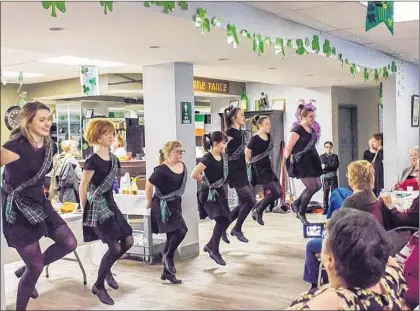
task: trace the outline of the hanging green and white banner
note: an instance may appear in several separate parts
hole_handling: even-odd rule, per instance
[[[377,26],[383,22],[390,31],[393,36],[394,32],[394,1],[369,1],[367,6],[366,25],[365,30],[368,31],[373,28]]]
[[[82,90],[82,95],[87,96],[95,96],[99,95],[99,87],[98,70],[96,66],[92,66],[82,65],[80,67],[80,79]]]

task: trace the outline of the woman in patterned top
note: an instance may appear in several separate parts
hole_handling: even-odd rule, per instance
[[[25,105],[20,113],[20,125],[12,131],[10,139],[1,147],[1,165],[5,165],[2,190],[3,233],[9,246],[15,248],[26,265],[15,272],[16,277],[21,278],[19,283],[17,293],[16,310],[26,310],[30,297],[34,298],[38,296],[35,286],[44,266],[55,262],[74,250],[78,245],[75,237],[65,222],[53,208],[49,200],[45,197],[43,189],[45,175],[52,169],[53,155],[56,151],[55,145],[50,138],[51,117],[49,108],[44,104],[37,102],[30,102]],[[40,248],[39,239],[44,236],[51,238],[55,243],[42,253]]]
[[[90,145],[95,145],[96,149],[95,153],[85,161],[79,190],[81,206],[83,210],[83,233],[85,242],[90,242],[100,239],[108,245],[108,251],[104,254],[99,267],[97,280],[92,288],[92,293],[98,296],[99,300],[104,304],[113,305],[114,301],[109,295],[104,285],[105,280],[110,287],[114,289],[118,289],[118,284],[114,279],[111,270],[114,263],[128,250],[132,247],[133,243],[132,229],[119,209],[113,197],[112,190],[112,186],[115,179],[118,175],[120,164],[116,156],[109,152],[109,148],[113,144],[115,133],[115,127],[113,122],[109,120],[97,118],[90,121],[86,129],[85,138]]]
[[[327,225],[327,233],[323,243],[321,255],[321,261],[326,270],[330,283],[320,288],[314,293],[310,291],[299,296],[288,309],[295,310],[402,310],[406,308],[402,298],[407,288],[401,268],[394,259],[390,257],[391,247],[389,237],[381,225],[368,213],[352,209],[340,209],[334,213]]]

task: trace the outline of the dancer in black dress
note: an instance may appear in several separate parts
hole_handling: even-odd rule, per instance
[[[203,145],[206,152],[201,161],[195,168],[192,173],[192,178],[202,183],[202,189],[198,192],[198,197],[200,216],[203,219],[207,217],[216,221],[212,236],[209,242],[205,245],[203,250],[208,253],[215,262],[220,265],[226,265],[219,251],[219,247],[222,236],[226,231],[230,223],[230,212],[224,187],[229,172],[228,167],[228,159],[225,153],[225,145],[227,138],[225,134],[219,131],[203,135]]]
[[[270,157],[270,153],[274,145],[270,135],[271,125],[269,117],[256,115],[252,120],[252,125],[258,129],[258,132],[251,139],[245,151],[246,161],[251,167],[251,185],[255,186],[259,185],[263,186],[265,194],[264,199],[260,201],[252,212],[252,216],[260,225],[264,225],[263,217],[263,213],[267,207],[271,205],[276,200],[280,198],[282,190],[277,176],[273,173]]]
[[[291,131],[285,150],[285,156],[289,177],[300,179],[306,187],[298,198],[292,204],[292,209],[303,224],[308,224],[306,217],[306,209],[313,195],[321,189],[321,182],[320,177],[323,173],[321,165],[320,158],[315,146],[317,140],[317,136],[311,126],[314,121],[314,113],[312,109],[300,105],[301,113],[301,120],[300,124],[294,127]]]
[[[120,164],[118,158],[109,152],[109,147],[113,144],[115,133],[115,127],[113,121],[98,118],[90,121],[86,129],[85,138],[88,143],[95,146],[96,151],[85,161],[79,190],[81,206],[83,210],[83,233],[85,242],[91,242],[99,239],[109,246],[101,261],[98,272],[98,276],[96,281],[92,288],[92,293],[98,296],[99,300],[105,304],[112,305],[115,303],[105,288],[105,280],[110,287],[114,289],[118,289],[118,285],[113,276],[111,269],[115,262],[131,248],[133,243],[132,229],[119,209],[113,197],[112,188],[113,183],[119,172]]]
[[[244,150],[246,146],[245,137],[245,133],[240,129],[245,123],[245,119],[243,110],[237,107],[230,107],[224,110],[224,119],[227,130],[225,132],[229,139],[226,150],[226,152],[229,158],[229,168],[228,183],[230,187],[236,190],[240,204],[231,210],[231,221],[238,220],[231,231],[231,235],[236,236],[239,241],[248,243],[248,239],[244,235],[242,231],[242,225],[256,203],[255,193],[249,182],[247,167],[245,160],[245,155]]]
[[[177,249],[187,234],[188,229],[182,215],[182,196],[185,190],[188,174],[184,163],[182,162],[185,151],[180,141],[168,141],[160,151],[159,160],[160,165],[155,168],[146,185],[146,191],[147,207],[151,209],[152,233],[166,233],[167,238],[164,251],[163,260],[164,268],[161,277],[162,280],[168,280],[174,284],[179,284],[183,282],[176,278],[176,270],[174,264],[174,256]],[[153,196],[153,188],[156,190]]]
[[[65,222],[53,208],[50,202],[44,195],[43,186],[45,176],[52,168],[52,161],[56,148],[49,136],[51,124],[50,109],[45,105],[38,102],[32,102],[25,104],[20,113],[20,124],[11,134],[9,141],[5,143],[1,149],[1,165],[5,165],[3,177],[2,202],[3,232],[9,247],[15,248],[26,265],[15,272],[16,276],[21,279],[18,286],[16,305],[16,310],[26,310],[30,297],[34,298],[38,296],[35,286],[44,266],[48,265],[60,259],[74,250],[77,246],[76,238]],[[40,249],[39,240],[43,236],[51,238],[55,243],[42,254]]]

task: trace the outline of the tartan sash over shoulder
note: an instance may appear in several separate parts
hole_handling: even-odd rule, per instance
[[[187,176],[188,174],[187,169],[184,163],[183,162],[184,170],[184,174],[182,183],[180,187],[180,188],[173,192],[166,195],[163,195],[161,191],[155,186],[155,195],[159,198],[160,202],[160,208],[162,220],[163,223],[165,223],[171,215],[171,213],[167,205],[167,202],[175,201],[178,197],[182,197],[185,191],[187,180]]]
[[[47,216],[42,205],[35,203],[21,195],[21,194],[26,188],[34,185],[42,178],[46,175],[52,164],[54,148],[52,141],[46,145],[45,155],[43,163],[37,174],[32,178],[13,189],[12,186],[6,183],[3,184],[3,189],[7,194],[5,211],[6,219],[9,223],[14,224],[16,220],[17,210],[19,210],[29,222],[33,225],[40,223],[45,220]]]
[[[247,175],[250,182],[252,177],[251,170],[251,165],[261,160],[267,156],[268,156],[272,149],[273,149],[274,145],[273,141],[270,136],[270,138],[269,145],[265,151],[251,158],[247,166]]]
[[[113,183],[117,175],[118,169],[118,160],[116,156],[110,153],[112,164],[110,171],[101,184],[97,187],[90,183],[87,195],[87,197],[90,207],[87,213],[85,221],[83,223],[84,226],[91,227],[95,227],[99,224],[102,224],[105,220],[114,215],[114,214],[109,208],[107,200],[104,195],[107,192],[112,189]]]
[[[229,157],[228,161],[233,161],[238,160],[244,151],[246,146],[245,137],[245,135],[243,131],[241,130],[242,143],[241,144]]]
[[[207,200],[212,202],[216,200],[216,196],[218,196],[218,194],[217,189],[223,186],[225,183],[228,176],[228,171],[229,173],[228,166],[228,159],[227,155],[224,153],[222,154],[223,168],[223,177],[217,180],[211,184],[210,183],[207,177],[204,172],[203,184],[209,189]]]

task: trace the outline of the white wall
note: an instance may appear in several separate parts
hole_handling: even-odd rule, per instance
[[[385,176],[385,188],[391,188],[396,182],[397,177],[403,168],[409,165],[408,154],[411,147],[419,144],[419,127],[411,127],[411,101],[412,95],[419,95],[419,67],[400,61],[397,63],[398,69],[397,74],[387,79],[383,84],[383,104],[384,108],[383,112],[384,120],[384,154]]]
[[[331,93],[331,88],[327,87],[323,88],[301,88],[258,83],[247,83],[247,92],[251,106],[253,109],[255,100],[259,99],[262,91],[267,95],[268,102],[271,104],[272,99],[282,98],[286,100],[286,107],[284,115],[284,129],[285,135],[284,140],[286,141],[292,125],[295,120],[295,115],[298,104],[297,105],[297,100],[301,98],[307,100],[312,99],[316,100],[315,106],[317,107],[316,118],[321,127],[321,134],[320,143],[317,144],[317,149],[320,154],[323,152],[323,141],[332,140],[332,116]],[[303,191],[304,187],[300,181],[295,179],[294,181],[297,197]],[[313,200],[322,202],[322,191],[320,191],[314,196]]]

